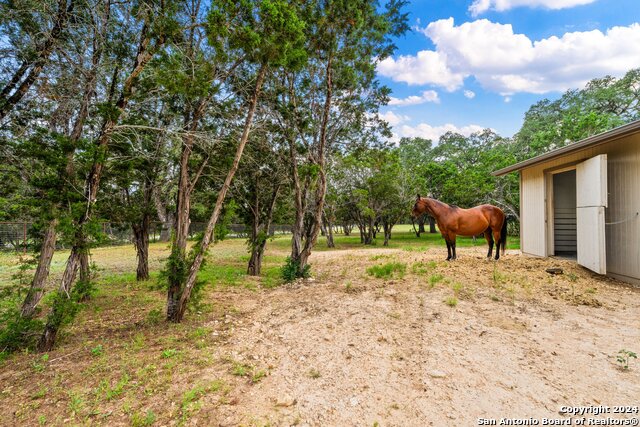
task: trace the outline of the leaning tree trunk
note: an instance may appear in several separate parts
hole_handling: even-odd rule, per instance
[[[48,277],[52,258],[55,250],[56,240],[57,234],[56,229],[58,222],[56,218],[50,221],[44,236],[37,267],[29,290],[21,309],[21,316],[24,318],[31,318],[35,314],[35,310],[45,291],[46,281]]]
[[[94,32],[94,43],[96,47],[92,55],[91,67],[86,75],[83,92],[83,96],[71,134],[70,139],[74,146],[74,150],[67,155],[67,164],[64,172],[70,181],[74,174],[73,155],[81,137],[84,124],[88,115],[90,103],[95,91],[98,68],[101,61],[104,45],[103,41],[110,14],[110,6],[108,2],[103,14],[101,32]],[[55,250],[56,240],[56,229],[58,222],[57,218],[53,218],[50,223],[44,237],[43,244],[30,290],[23,304],[21,311],[21,317],[29,317],[33,316],[35,308],[44,294],[45,284],[49,274],[51,261]],[[59,30],[66,24],[66,17],[59,16],[58,20]],[[3,91],[2,96],[6,96],[12,90],[10,83]],[[60,33],[52,33],[51,37],[59,37]],[[66,13],[70,12],[73,5],[72,1]],[[59,1],[59,8],[64,2],[66,5],[66,0]],[[40,51],[41,58],[47,52]],[[54,43],[55,39],[45,43]]]
[[[263,64],[260,69],[257,76],[246,119],[243,127],[243,131],[231,167],[219,192],[214,209],[209,219],[202,239],[198,248],[195,256],[188,269],[186,278],[180,278],[179,282],[179,286],[175,295],[179,295],[179,299],[177,305],[171,300],[172,294],[169,295],[167,309],[167,320],[178,323],[183,319],[191,293],[196,282],[197,275],[204,260],[206,253],[213,238],[213,233],[218,220],[222,211],[223,204],[236,172],[245,147],[249,137],[250,131],[265,75],[267,71],[267,65]]]
[[[82,253],[86,251],[83,227],[91,218],[98,191],[107,151],[116,122],[124,111],[133,92],[134,81],[144,69],[153,56],[153,52],[149,48],[150,39],[148,23],[144,24],[137,53],[132,70],[123,84],[119,98],[115,105],[117,113],[107,117],[100,131],[96,144],[96,156],[85,182],[85,198],[87,202],[85,210],[75,226],[76,230],[75,240],[70,253],[58,290],[58,301],[55,303],[37,347],[38,351],[43,352],[52,350],[58,331],[66,316],[67,305],[62,301],[71,299],[71,289],[81,263]],[[164,43],[164,39],[161,35],[158,41],[158,47]]]

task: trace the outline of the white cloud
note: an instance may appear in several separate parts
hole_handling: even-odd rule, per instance
[[[517,7],[529,7],[534,8],[538,7],[556,10],[568,8],[592,3],[597,0],[476,0],[469,6],[469,11],[474,17],[491,9],[502,12]]]
[[[392,126],[396,126],[402,123],[410,120],[410,117],[405,115],[398,115],[396,114],[392,111],[388,111],[384,113],[378,113],[378,117],[383,120],[387,122]]]
[[[464,90],[463,94],[464,94],[465,97],[469,99],[473,99],[475,97],[475,93],[473,91],[469,90]]]
[[[630,69],[637,67],[640,56],[640,23],[635,23],[625,27],[613,27],[603,32],[598,30],[566,33],[560,37],[555,36],[535,41],[530,40],[525,34],[515,34],[511,25],[496,23],[483,19],[455,26],[453,18],[433,22],[420,30],[436,44],[436,51],[423,50],[412,56],[402,56],[397,59],[387,58],[379,64],[377,72],[394,80],[414,84],[430,84],[443,87],[448,90],[460,89],[465,77],[473,76],[484,88],[506,96],[521,92],[540,94],[553,91],[561,92],[571,88],[581,87],[592,78],[608,75],[620,76]]]
[[[439,97],[437,92],[432,90],[422,91],[422,93],[420,96],[412,95],[406,98],[401,99],[393,97],[390,97],[388,105],[393,106],[398,106],[417,105],[429,102],[439,103],[440,101]]]
[[[462,85],[464,76],[456,73],[447,67],[445,59],[437,52],[424,50],[417,53],[417,56],[401,56],[397,59],[389,57],[380,62],[377,67],[377,71],[382,75],[390,78],[395,81],[406,82],[404,83],[419,85],[428,83],[440,86],[450,91],[457,89]]]
[[[422,137],[437,142],[441,136],[450,131],[467,136],[485,129],[484,127],[473,124],[461,127],[458,127],[452,124],[446,124],[439,126],[432,126],[426,123],[421,123],[416,126],[405,125],[394,127],[394,136],[393,140],[398,140],[402,137]]]

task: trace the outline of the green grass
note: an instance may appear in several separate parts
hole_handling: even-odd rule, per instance
[[[456,307],[458,303],[458,299],[454,296],[453,297],[449,297],[445,299],[445,304],[451,307]]]
[[[244,238],[224,240],[211,248],[206,262],[198,277],[209,285],[218,286],[234,286],[254,287],[257,282],[247,279],[246,272],[248,256]],[[108,285],[117,283],[132,287],[140,286],[135,279],[136,254],[132,245],[92,248],[92,259],[98,266],[97,281],[98,295],[108,295],[113,289]],[[280,270],[291,247],[291,239],[289,235],[279,235],[268,242],[260,282],[263,287],[270,288],[281,285]],[[439,233],[434,234],[426,233],[417,238],[410,225],[403,224],[394,226],[388,247],[408,251],[423,252],[432,249],[444,251],[446,247]],[[313,251],[382,248],[382,235],[378,237],[376,245],[362,245],[358,232],[354,230],[349,237],[339,234],[334,235],[335,249],[328,248],[324,237],[320,235]],[[20,260],[24,255],[20,253],[10,252],[0,252],[0,291],[5,285],[13,282],[12,277],[19,272]],[[169,253],[169,245],[165,243],[151,243],[149,247],[151,278],[144,286],[157,283],[159,279],[159,274]],[[51,266],[51,281],[55,283],[59,280],[69,254],[68,249],[55,252]],[[486,246],[484,239],[478,239],[474,242],[472,238],[458,237],[457,242],[458,247]],[[519,237],[509,235],[507,249],[519,249]],[[387,255],[375,255],[374,259],[384,259]],[[27,276],[31,276],[32,272],[27,272]]]
[[[368,274],[377,278],[389,278],[394,277],[402,278],[406,270],[406,264],[397,262],[391,262],[385,264],[372,266],[366,269]]]

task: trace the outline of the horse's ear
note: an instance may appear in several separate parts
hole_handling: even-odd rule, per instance
[[[417,196],[418,201],[421,197],[419,193],[418,192]]]

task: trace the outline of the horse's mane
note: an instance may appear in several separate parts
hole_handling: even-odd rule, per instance
[[[443,207],[445,207],[454,210],[461,209],[456,205],[450,205],[446,203],[439,200],[432,198],[428,197],[425,199],[430,200]]]

